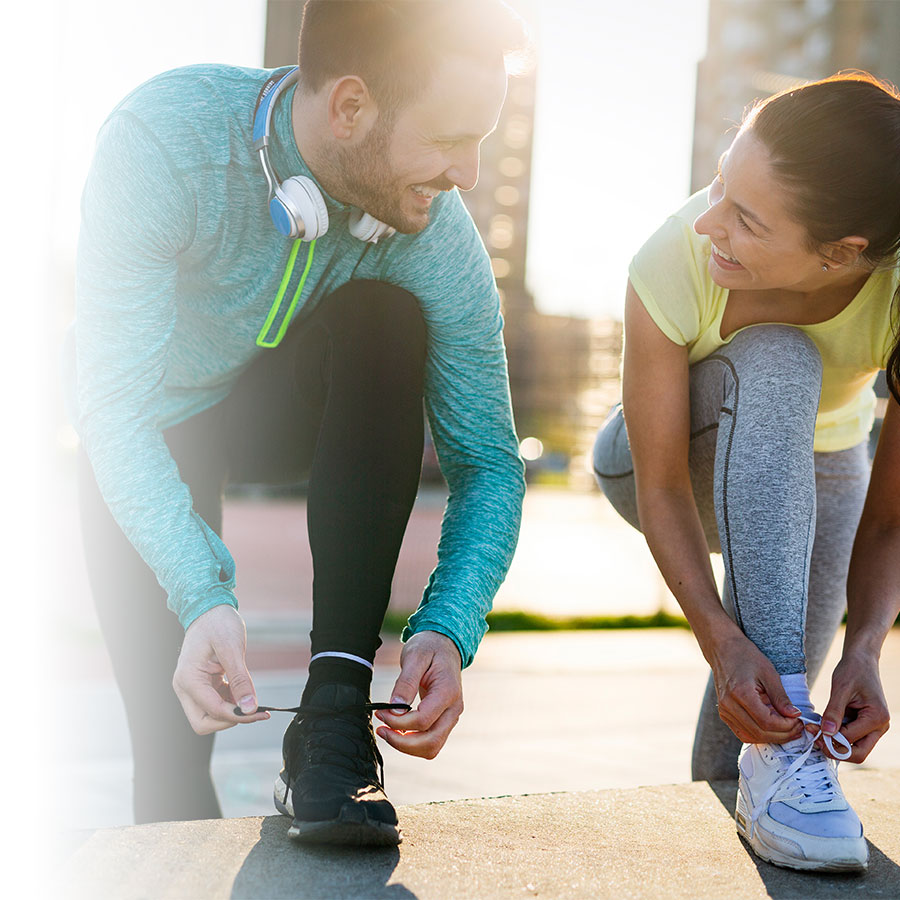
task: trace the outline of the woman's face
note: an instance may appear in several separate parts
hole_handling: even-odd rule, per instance
[[[823,256],[811,250],[806,229],[790,215],[784,201],[784,189],[777,181],[772,169],[768,149],[749,131],[739,133],[720,161],[718,174],[708,189],[709,209],[696,219],[693,226],[697,234],[710,236],[711,248],[708,270],[714,282],[724,288],[757,290],[778,288],[804,292],[815,290],[828,284],[828,273],[823,271]]]

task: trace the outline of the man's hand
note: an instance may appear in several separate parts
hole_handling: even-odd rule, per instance
[[[741,634],[731,638],[716,647],[711,661],[718,700],[719,716],[738,738],[745,743],[783,743],[802,735],[803,725],[799,720],[800,710],[792,705],[783,687],[780,677],[772,664],[750,640]]]
[[[377,728],[378,735],[394,748],[410,755],[432,759],[438,754],[463,711],[460,655],[453,641],[438,632],[423,631],[412,636],[405,644],[401,654],[401,672],[392,692],[392,701],[413,704],[418,693],[421,699],[418,707],[407,713],[395,714],[389,711],[379,711],[375,715],[388,726]]]
[[[173,688],[195,733],[206,734],[229,728],[236,724],[269,719],[269,713],[255,713],[257,702],[253,683],[245,664],[246,630],[242,619],[233,607],[220,604],[198,617],[187,629],[173,679]],[[245,716],[237,717],[232,709],[239,705]]]
[[[832,735],[839,730],[852,746],[852,753],[847,761],[858,763],[864,761],[874,746],[889,728],[889,712],[880,681],[877,660],[873,655],[864,653],[855,654],[846,652],[833,673],[830,699],[822,716],[821,727],[824,734]],[[827,747],[821,746],[827,755]],[[846,717],[847,724],[841,724]]]

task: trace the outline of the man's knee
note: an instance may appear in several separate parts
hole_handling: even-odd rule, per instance
[[[413,386],[421,392],[427,346],[425,321],[417,297],[404,289],[377,280],[350,281],[335,291],[326,301],[329,305],[327,321],[336,358],[350,362],[362,372],[372,373],[381,387],[387,387],[397,378],[407,388]]]
[[[379,338],[394,343],[402,343],[406,346],[420,347],[424,356],[426,329],[420,305],[416,297],[405,289],[383,282],[371,280],[349,281],[336,290],[329,299],[329,321],[333,328],[349,339],[362,339],[368,344],[373,343],[373,338]]]

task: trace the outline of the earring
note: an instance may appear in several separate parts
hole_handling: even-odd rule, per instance
[[[829,270],[827,264],[825,264],[823,263],[822,267],[822,271],[824,272],[828,272]]]

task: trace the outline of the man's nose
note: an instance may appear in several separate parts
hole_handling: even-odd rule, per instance
[[[479,153],[480,149],[477,145],[471,148],[460,148],[455,152],[450,166],[445,172],[446,177],[452,181],[460,190],[465,191],[473,189],[477,183],[479,175],[479,168],[480,158]]]

